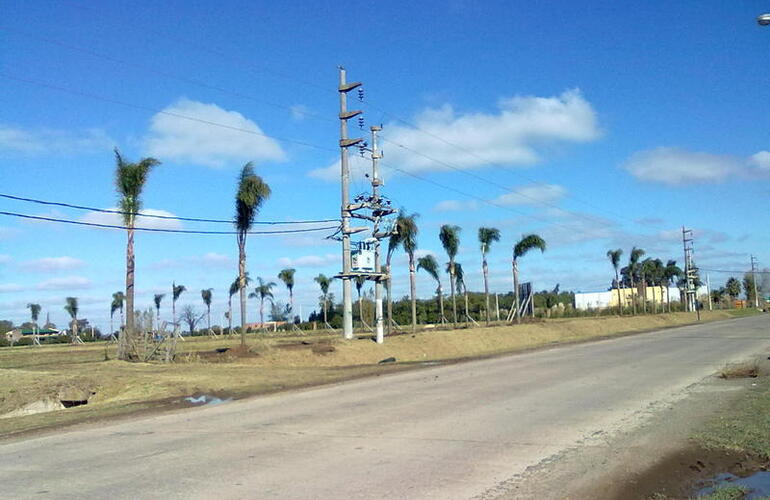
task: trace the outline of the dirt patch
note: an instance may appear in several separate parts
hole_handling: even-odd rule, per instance
[[[729,364],[719,372],[719,377],[724,379],[741,378],[757,378],[760,373],[760,368],[759,363],[755,361],[756,362],[749,363]]]

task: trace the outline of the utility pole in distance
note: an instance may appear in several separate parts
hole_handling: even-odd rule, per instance
[[[694,280],[697,275],[697,270],[694,266],[692,261],[693,245],[692,230],[687,230],[683,225],[682,229],[685,266],[685,273],[686,289],[685,293],[686,305],[686,310],[690,312],[697,311],[696,297],[697,293],[694,286]]]
[[[757,259],[751,254],[751,270],[752,274],[753,288],[755,301],[755,308],[759,308],[758,294],[758,290],[756,280],[756,265]]]
[[[351,263],[351,247],[350,236],[353,232],[350,227],[350,216],[349,189],[350,173],[348,161],[348,148],[362,142],[363,138],[349,139],[347,135],[347,120],[361,114],[361,110],[347,111],[347,93],[362,85],[361,82],[346,83],[346,70],[339,66],[339,84],[338,89],[340,100],[340,139],[339,143],[341,154],[341,230],[343,271],[340,277],[343,282],[343,338],[348,339],[353,339],[352,306]]]

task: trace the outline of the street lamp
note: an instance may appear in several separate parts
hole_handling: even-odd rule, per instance
[[[766,26],[770,25],[770,13],[764,13],[766,14],[762,14],[757,17],[757,21],[760,26]]]

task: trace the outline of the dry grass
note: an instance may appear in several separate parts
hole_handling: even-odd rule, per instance
[[[101,417],[118,415],[179,401],[185,396],[203,394],[237,397],[334,382],[356,377],[392,372],[418,366],[422,362],[486,356],[518,351],[556,343],[570,342],[692,323],[693,314],[676,313],[654,316],[557,319],[536,323],[455,330],[426,330],[418,333],[388,337],[382,346],[367,339],[345,341],[330,333],[295,337],[261,337],[251,334],[248,340],[249,356],[232,355],[239,344],[239,338],[191,338],[179,343],[180,352],[174,364],[146,363],[127,363],[115,361],[114,345],[95,344],[75,346],[57,345],[0,349],[0,415],[41,399],[60,397],[64,393],[94,393],[87,406],[29,416],[0,419],[0,435],[9,434]],[[704,321],[732,318],[728,310],[703,313]],[[399,362],[377,365],[378,361],[393,356]],[[216,354],[215,349],[227,347],[232,350]]]
[[[735,363],[726,365],[719,373],[719,377],[724,379],[747,378],[755,378],[759,376],[760,372],[759,361],[753,361],[755,362],[743,363]]]

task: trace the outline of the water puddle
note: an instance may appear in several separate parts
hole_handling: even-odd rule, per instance
[[[708,482],[709,486],[699,489],[696,494],[696,498],[714,493],[717,489],[729,486],[743,487],[746,491],[744,498],[747,500],[756,500],[770,496],[770,471],[758,471],[751,475],[742,478],[729,473],[723,473],[716,476]]]
[[[232,401],[232,398],[223,399],[215,396],[205,395],[196,396],[189,396],[184,398],[183,401],[191,404],[196,406],[211,405],[216,405]]]

